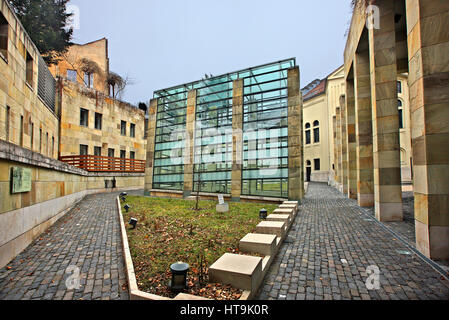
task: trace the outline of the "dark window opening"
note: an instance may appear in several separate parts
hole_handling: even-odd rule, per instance
[[[42,153],[42,129],[40,129],[39,132],[39,153]]]
[[[314,163],[315,171],[319,171],[321,170],[320,165],[320,159],[314,159]]]
[[[34,61],[30,54],[27,52],[26,58],[27,56],[26,63],[26,81],[29,86],[33,87],[33,69]]]
[[[80,126],[88,127],[88,117],[89,111],[85,109],[81,108],[80,111]]]
[[[96,113],[95,114],[95,129],[100,130],[102,130],[102,114]]]
[[[88,155],[88,146],[86,145],[80,145],[80,154],[81,156],[85,156]]]
[[[315,128],[314,131],[314,143],[319,143],[320,141],[320,130],[319,128]]]
[[[126,136],[126,123],[125,121],[121,121],[121,134],[122,136]]]
[[[7,106],[6,111],[5,125],[6,133],[6,141],[9,142],[10,128],[10,112],[11,114],[10,108],[11,107]]]
[[[8,22],[2,13],[0,13],[0,56],[2,56],[7,62],[8,56],[8,42],[9,30],[9,26]]]
[[[135,159],[135,152],[131,151],[130,154],[130,159]]]
[[[398,93],[402,93],[402,85],[401,81],[397,81],[397,91]]]
[[[130,137],[134,138],[135,136],[135,124],[130,124]]]
[[[308,130],[306,132],[306,143],[307,145],[311,144],[311,132],[312,131]]]
[[[101,151],[102,151],[101,149],[103,148],[99,147],[94,147],[94,155],[97,156],[101,156]]]
[[[54,155],[54,151],[55,141],[54,137],[52,137],[52,150],[51,157],[55,156]]]
[[[120,157],[121,159],[125,159],[126,157],[126,151],[125,150],[121,150],[120,153]]]
[[[22,115],[20,118],[20,146],[24,147],[23,146],[23,142],[24,134],[23,130],[24,122],[23,124],[24,118]]]
[[[108,157],[112,157],[111,158],[115,157],[115,150],[113,149],[108,149]]]

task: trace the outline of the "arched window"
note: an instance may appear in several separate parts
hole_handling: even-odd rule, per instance
[[[310,123],[307,123],[305,126],[305,135],[306,145],[312,144],[311,143],[311,127]]]
[[[311,161],[309,160],[307,160],[306,164],[308,165],[306,166],[311,166]]]
[[[320,141],[320,130],[319,125],[320,125],[319,121],[314,121],[313,126],[314,124],[314,130],[313,128],[314,134],[314,143],[319,143]]]
[[[399,129],[404,129],[404,119],[403,104],[401,100],[398,100],[398,105],[399,121]]]

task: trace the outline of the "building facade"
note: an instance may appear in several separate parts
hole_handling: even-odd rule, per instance
[[[89,88],[93,89],[106,95],[109,95],[108,77],[109,73],[108,40],[104,38],[85,44],[74,44],[69,47],[66,53],[64,53],[58,63],[49,67],[50,70],[54,77],[60,77]]]
[[[67,212],[75,204],[89,194],[124,189],[141,189],[144,184],[144,169],[145,149],[143,140],[144,112],[138,109],[104,96],[103,92],[75,83],[64,83],[64,79],[56,80],[51,73],[40,54],[6,0],[0,0],[0,268],[2,268]],[[139,162],[120,159],[118,161],[106,160],[106,170],[99,168],[99,159],[89,162],[98,170],[89,170],[87,163],[72,165],[58,161],[60,154],[80,154],[79,146],[84,138],[88,146],[87,153],[95,152],[95,147],[110,148],[126,151],[126,158],[134,151],[137,159],[142,159],[140,169]],[[86,127],[80,128],[80,107],[89,110]],[[102,114],[101,130],[96,129],[95,113]],[[126,121],[126,135],[120,136],[121,121]],[[135,137],[130,137],[131,128],[130,123],[135,124]],[[101,153],[106,154],[102,148]]]
[[[341,115],[348,119],[347,127],[355,127],[355,135],[342,135],[342,142],[349,141],[350,147],[346,150],[342,147],[342,155],[338,162],[342,164],[338,175],[343,177],[341,182],[347,190],[348,196],[355,197],[362,206],[374,205],[377,219],[381,221],[399,221],[403,220],[401,180],[401,161],[405,161],[401,155],[400,141],[402,137],[398,107],[398,75],[408,74],[412,154],[413,178],[415,202],[414,210],[417,248],[424,254],[433,259],[449,259],[449,149],[444,147],[449,144],[449,110],[448,106],[449,78],[449,41],[447,29],[447,17],[449,13],[449,2],[436,0],[397,0],[393,1],[379,0],[372,3],[377,7],[367,7],[367,1],[358,1],[353,16],[344,55],[345,63],[346,97]],[[345,125],[344,121],[339,122],[337,113],[337,125],[343,129]],[[344,159],[351,159],[348,165],[344,166]]]
[[[321,182],[326,182],[342,191],[342,184],[336,182],[335,172],[337,171],[336,166],[336,158],[335,143],[337,130],[336,125],[336,114],[337,108],[340,108],[340,97],[346,93],[346,83],[344,75],[344,66],[341,66],[327,77],[322,80],[315,80],[302,89],[304,104],[304,172],[306,181]],[[401,173],[402,183],[412,183],[412,174],[411,165],[412,161],[411,134],[411,127],[408,80],[408,74],[402,74],[398,76],[397,86],[398,94],[398,107],[400,135],[401,161]]]
[[[150,104],[149,115],[148,147],[145,190],[147,194],[156,194],[162,192],[175,191],[187,197],[198,188],[204,193],[214,194],[219,193],[227,195],[236,201],[253,197],[301,199],[303,195],[302,156],[301,147],[302,137],[302,99],[299,87],[299,71],[294,59],[282,61],[206,79],[176,87],[155,92],[154,98]]]

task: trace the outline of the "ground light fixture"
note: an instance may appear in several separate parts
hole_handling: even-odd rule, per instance
[[[136,229],[136,225],[137,227],[138,220],[134,218],[131,218],[129,222],[129,224],[134,228],[132,229]]]
[[[170,290],[173,292],[181,292],[186,289],[187,289],[187,275],[189,270],[189,266],[187,263],[179,262],[178,262],[171,265],[170,268],[172,274],[172,278],[169,284]]]
[[[128,214],[128,212],[131,207],[127,204],[126,203],[124,207],[126,211]]]
[[[268,215],[268,211],[265,209],[261,209],[259,215],[260,219],[262,220],[266,220]]]

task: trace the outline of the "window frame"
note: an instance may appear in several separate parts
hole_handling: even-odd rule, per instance
[[[88,128],[89,126],[89,111],[88,109],[80,108],[80,126]],[[86,122],[85,120],[86,124],[83,124],[83,112],[87,113],[86,114],[86,118],[85,116]]]

